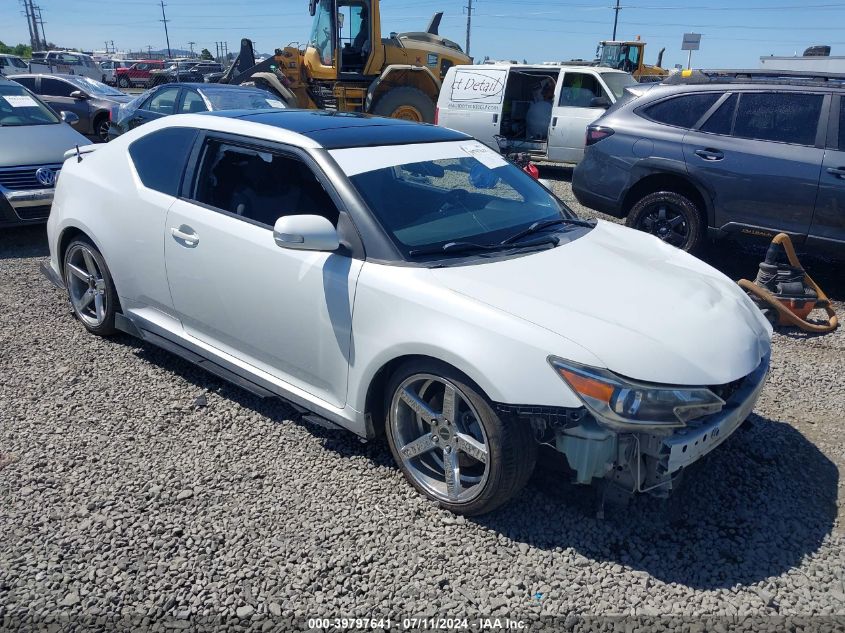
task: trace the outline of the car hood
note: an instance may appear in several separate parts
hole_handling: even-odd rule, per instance
[[[445,287],[537,325],[586,348],[615,373],[642,381],[681,385],[716,385],[730,382],[750,373],[770,349],[771,327],[753,303],[736,284],[709,265],[649,235],[602,221],[588,234],[562,246],[525,256],[481,264],[432,269],[433,276]]]
[[[0,127],[0,167],[60,163],[64,161],[64,152],[78,145],[87,145],[92,143],[66,123],[56,124]],[[15,151],[3,151],[2,148],[13,148]]]
[[[96,102],[100,102],[114,104],[123,104],[128,103],[134,99],[134,95],[130,95],[99,95],[95,97]]]

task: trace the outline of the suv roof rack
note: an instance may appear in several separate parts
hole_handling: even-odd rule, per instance
[[[703,69],[701,70],[685,70],[672,74],[662,82],[666,85],[729,83],[757,83],[795,85],[832,85],[845,86],[845,73],[812,72],[793,70],[734,69]]]

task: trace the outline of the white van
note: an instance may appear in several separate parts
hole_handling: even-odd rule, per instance
[[[89,55],[83,53],[70,51],[49,51],[44,56],[34,54],[30,66],[30,73],[56,73],[86,76],[91,79],[102,82],[104,76],[99,64]]]
[[[9,76],[20,74],[28,73],[29,71],[27,63],[18,56],[7,54],[0,54],[0,75]]]
[[[629,73],[608,68],[591,66],[494,64],[490,65],[463,65],[450,68],[443,82],[437,106],[436,124],[472,135],[492,148],[528,152],[534,159],[573,164],[581,160],[584,151],[586,127],[622,96],[626,87],[638,84]]]

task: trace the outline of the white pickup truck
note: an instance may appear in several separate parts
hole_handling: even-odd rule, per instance
[[[500,148],[498,136],[508,149],[530,153],[533,159],[572,164],[577,163],[583,158],[586,128],[622,96],[626,88],[638,84],[629,73],[598,66],[485,64],[455,66],[450,68],[443,82],[437,106],[436,124],[469,134],[496,150]]]
[[[70,51],[50,51],[45,54],[34,54],[29,66],[31,73],[55,73],[81,75],[100,82],[104,81],[104,74],[98,63],[89,55],[82,53]]]

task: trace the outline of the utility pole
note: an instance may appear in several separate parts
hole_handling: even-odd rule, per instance
[[[163,22],[165,31],[168,54],[168,58],[172,58],[172,54],[171,52],[167,24],[169,20],[166,19],[165,11],[165,7],[164,0],[160,0],[161,9],[162,13],[162,18],[161,22]]]
[[[472,12],[473,9],[472,4],[472,0],[467,0],[468,4],[465,8],[467,12],[466,40],[465,53],[470,57],[471,26]]]
[[[621,9],[620,4],[620,0],[616,0],[616,5],[614,9],[614,20],[613,33],[612,40],[615,41],[617,36],[617,29],[619,13]]]
[[[194,55],[194,45],[197,43],[193,41],[189,41],[188,44],[190,49],[191,55],[192,58]]]
[[[42,17],[41,8],[40,6],[34,6],[33,8],[37,13],[37,20],[40,25],[41,29],[41,37],[45,50],[47,46],[47,41],[46,36],[44,32],[44,22]]]
[[[25,8],[28,27],[29,27],[30,37],[32,50],[34,51],[42,49],[39,32],[37,18],[32,0],[23,0]]]

